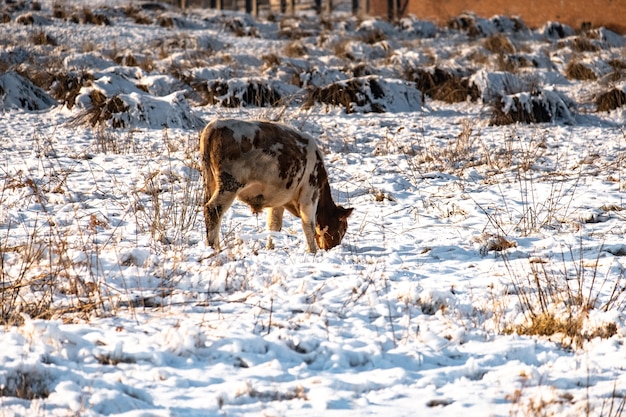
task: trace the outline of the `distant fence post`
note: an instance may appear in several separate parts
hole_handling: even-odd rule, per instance
[[[246,12],[255,16],[258,16],[258,0],[245,0],[245,8]]]
[[[388,0],[388,16],[389,20],[394,21],[396,21],[398,17],[398,1],[396,0]]]

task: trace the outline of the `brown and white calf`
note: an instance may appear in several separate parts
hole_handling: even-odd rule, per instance
[[[270,231],[281,231],[284,208],[301,219],[303,229],[309,252],[315,253],[318,248],[329,249],[339,245],[347,230],[347,219],[353,209],[336,206],[332,198],[327,173],[323,161],[323,157],[313,138],[285,125],[266,121],[249,121],[230,119],[217,119],[208,124],[202,132],[200,140],[200,150],[204,183],[204,214],[208,244],[219,251],[219,234],[222,216],[236,198],[249,205],[255,215],[267,208],[267,226]],[[273,247],[270,233],[268,248]]]

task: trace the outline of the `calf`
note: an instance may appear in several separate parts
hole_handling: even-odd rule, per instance
[[[347,220],[353,209],[336,206],[332,198],[322,155],[313,138],[285,125],[263,121],[247,121],[231,119],[217,119],[208,124],[201,134],[200,149],[204,187],[204,213],[208,245],[219,251],[219,234],[222,216],[236,198],[249,205],[255,215],[267,208],[267,226],[270,231],[281,231],[284,208],[301,219],[303,229],[309,252],[315,253],[318,247],[322,249],[331,249],[340,243],[347,230]],[[274,247],[270,233],[267,248]]]

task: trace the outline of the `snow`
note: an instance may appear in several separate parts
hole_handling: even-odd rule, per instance
[[[36,14],[40,27],[15,22],[25,10],[11,11],[12,21],[0,25],[3,46],[0,82],[0,277],[0,416],[299,416],[399,416],[620,415],[626,396],[624,216],[624,107],[602,113],[595,112],[589,94],[607,87],[600,81],[567,80],[560,72],[574,54],[568,45],[576,32],[555,22],[541,29],[512,32],[518,23],[506,18],[478,19],[483,36],[506,33],[529,55],[537,54],[537,66],[506,73],[491,60],[471,60],[482,39],[407,17],[397,25],[372,19],[340,18],[331,34],[308,16],[290,23],[308,34],[298,40],[312,56],[281,56],[291,39],[279,37],[280,24],[232,12],[166,10],[177,26],[139,25],[120,11],[124,2],[106,2],[110,26],[84,25],[51,16],[55,2],[44,0]],[[265,218],[256,218],[245,205],[236,202],[222,220],[223,251],[217,254],[205,244],[197,135],[203,124],[216,117],[266,118],[284,121],[316,137],[323,150],[335,202],[355,209],[341,246],[309,255],[298,219],[286,214],[282,232],[272,234],[276,249],[266,250]],[[482,93],[481,101],[450,104],[427,99],[402,75],[406,66],[465,68]],[[19,44],[40,29],[64,46],[54,53],[60,69],[94,74],[78,90],[73,108],[27,79],[29,66],[48,56],[49,46]],[[244,88],[251,78],[294,98],[283,107],[226,107],[202,102],[202,87],[214,81]],[[489,101],[498,97],[527,106],[535,87],[564,115],[548,123],[489,126]],[[349,80],[371,87],[359,93],[384,112],[371,113],[370,104],[351,109],[321,103],[302,109],[304,91]],[[624,57],[624,37],[600,28],[593,39],[602,49],[577,53],[601,69]],[[582,319],[579,333],[524,334],[531,315],[545,310],[558,319]],[[126,107],[98,125],[84,122],[95,90],[121,100]],[[116,52],[133,53],[152,61],[153,68],[116,64]],[[347,37],[353,58],[335,56],[337,42]],[[238,22],[253,36],[240,36],[228,29]],[[360,42],[371,30],[383,38],[373,44]],[[281,63],[272,68],[263,56],[277,54]],[[85,4],[68,0],[62,4],[70,11]],[[357,59],[370,71],[357,77]]]

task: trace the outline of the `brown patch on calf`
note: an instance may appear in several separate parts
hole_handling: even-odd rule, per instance
[[[277,158],[280,178],[287,179],[286,188],[288,189],[298,182],[295,177],[302,169],[307,157],[306,150],[308,143],[303,137],[293,130],[277,124],[266,122],[261,122],[253,142],[255,147],[261,149],[266,153]],[[280,146],[277,146],[276,138],[280,138]]]

